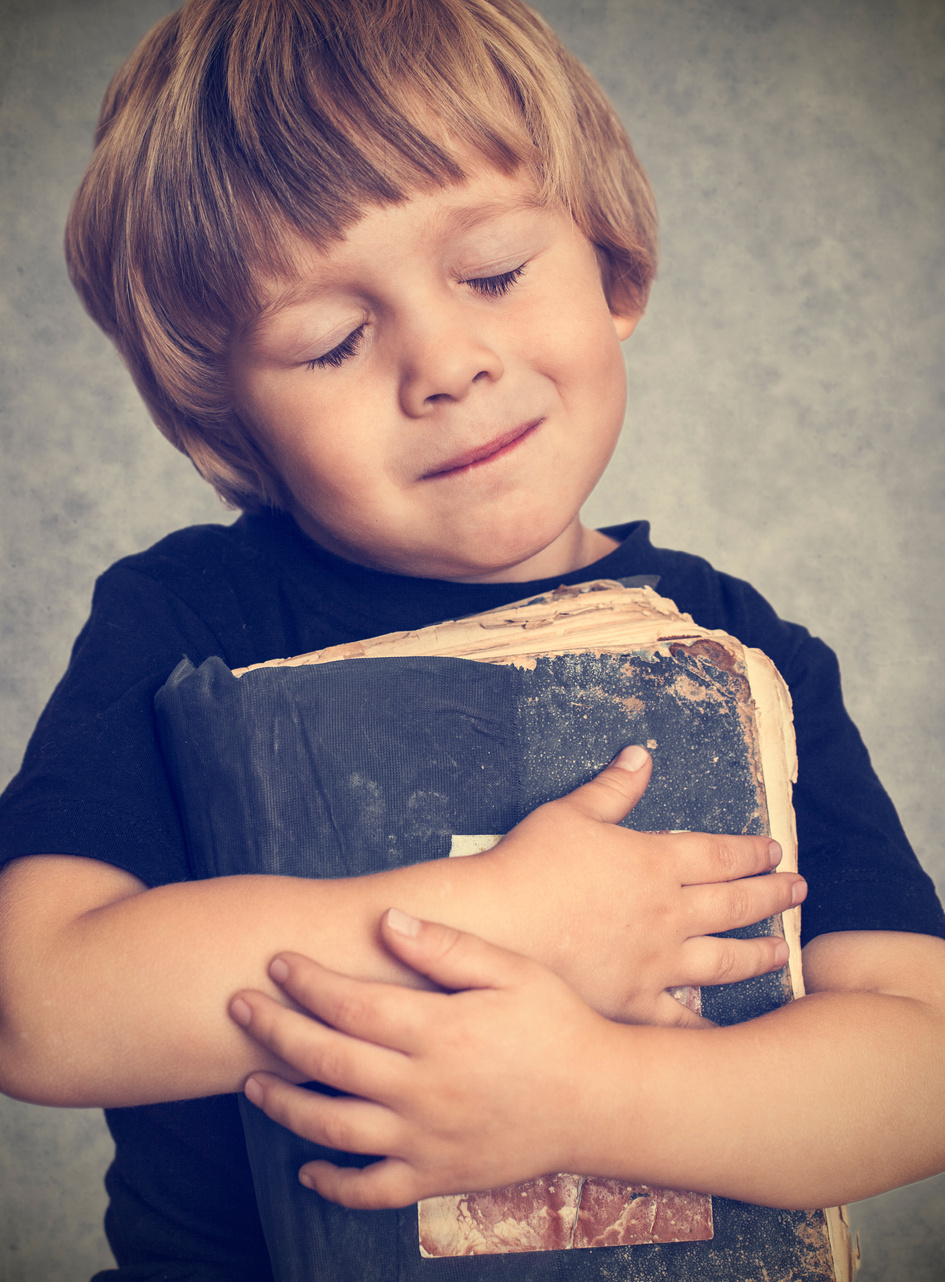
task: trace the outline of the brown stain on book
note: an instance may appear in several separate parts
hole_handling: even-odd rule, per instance
[[[606,1178],[556,1174],[500,1189],[423,1200],[418,1207],[421,1254],[429,1258],[526,1252],[711,1240],[713,1232],[711,1197],[703,1194],[663,1189]]]
[[[646,710],[646,706],[643,700],[635,696],[628,696],[620,699],[620,702],[630,716],[641,716]]]
[[[579,1248],[711,1240],[713,1233],[711,1198],[706,1195],[684,1191],[654,1188],[645,1184],[629,1184],[613,1179],[594,1177],[584,1181],[572,1247]]]

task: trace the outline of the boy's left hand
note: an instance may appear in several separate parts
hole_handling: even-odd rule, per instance
[[[327,1198],[355,1208],[402,1206],[430,1195],[495,1187],[563,1169],[580,1173],[579,1143],[606,1121],[608,1110],[582,1097],[582,1068],[602,1054],[616,1026],[594,1012],[561,980],[543,965],[446,926],[420,921],[392,909],[381,924],[385,943],[399,958],[446,989],[462,991],[428,992],[348,978],[293,952],[274,959],[271,974],[293,1000],[318,1018],[288,1009],[260,992],[242,992],[233,999],[229,1013],[253,1036],[305,1077],[340,1089],[358,1098],[333,1098],[295,1086],[273,1074],[254,1073],[245,1084],[246,1095],[277,1122],[305,1138],[342,1151],[385,1156],[364,1169],[340,1168],[321,1160],[304,1165],[299,1178]]]

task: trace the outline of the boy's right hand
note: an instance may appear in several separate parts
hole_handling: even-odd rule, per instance
[[[780,862],[781,848],[767,837],[637,832],[616,826],[642,797],[650,778],[652,761],[643,748],[628,747],[594,779],[564,797],[539,807],[515,827],[485,858],[502,861],[513,901],[535,905],[540,938],[528,950],[562,976],[599,1012],[625,1022],[672,1025],[708,1024],[668,994],[668,987],[727,984],[776,969],[787,962],[787,946],[782,939],[766,937],[746,940],[712,938],[716,933],[752,924],[802,902],[807,884],[796,872],[766,874]]]

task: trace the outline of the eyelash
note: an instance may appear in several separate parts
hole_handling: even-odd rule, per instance
[[[326,368],[337,368],[357,353],[363,337],[364,325],[357,328],[335,347],[328,352],[306,363],[309,369]],[[474,291],[485,297],[496,298],[506,294],[526,270],[524,264],[503,273],[493,276],[474,278],[465,281]]]
[[[361,325],[347,336],[342,342],[325,354],[312,360],[307,363],[310,369],[333,367],[337,367],[343,364],[346,360],[355,355],[360,346],[365,326]]]
[[[487,297],[499,297],[507,293],[525,271],[525,263],[499,275],[470,279],[465,282],[476,292]]]

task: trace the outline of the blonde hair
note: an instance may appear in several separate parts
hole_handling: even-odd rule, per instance
[[[523,168],[534,176],[542,199],[568,208],[579,228],[596,245],[610,309],[628,315],[642,313],[656,265],[656,220],[651,190],[620,122],[599,86],[536,14],[519,0],[191,0],[149,32],[112,81],[102,106],[94,154],[73,203],[65,234],[70,275],[89,313],[117,345],[158,427],[232,506],[282,505],[282,483],[241,422],[232,404],[227,362],[232,336],[260,310],[255,284],[262,274],[289,272],[285,233],[299,233],[319,248],[338,240],[369,206],[400,202],[419,190],[463,181],[459,155],[475,154],[506,174]]]

